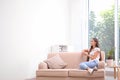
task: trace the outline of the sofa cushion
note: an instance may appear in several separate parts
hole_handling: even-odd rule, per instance
[[[98,71],[96,71],[92,74],[88,74],[90,73],[86,70],[73,69],[70,69],[69,72],[69,76],[72,77],[104,77],[104,69],[98,69]]]
[[[68,69],[39,69],[41,70],[37,70],[36,73],[37,77],[68,77]]]
[[[66,67],[67,65],[61,58],[58,53],[57,55],[44,61],[45,62],[47,63],[49,68],[52,69],[62,69]]]

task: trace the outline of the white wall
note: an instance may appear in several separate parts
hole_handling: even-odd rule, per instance
[[[70,35],[68,34],[69,20],[69,3],[68,1],[70,0],[0,0],[0,80],[22,80],[35,77],[35,71],[37,68],[39,62],[45,59],[48,52],[49,45],[50,46],[56,44],[61,44],[68,43],[67,41]]]
[[[71,39],[70,44],[74,46],[75,51],[81,51],[81,50],[86,48],[87,50],[88,46],[88,0],[70,0],[70,41]]]
[[[72,45],[75,47],[75,51],[79,51],[84,48],[87,48],[87,19],[86,21],[87,15],[86,17],[87,10],[86,1],[88,0],[0,0],[0,65],[0,80],[22,80],[35,77],[35,72],[37,68],[39,62],[43,61],[46,58],[49,51],[49,47],[52,45],[61,44],[67,44]]]

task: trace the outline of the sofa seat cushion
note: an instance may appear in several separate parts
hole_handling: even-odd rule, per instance
[[[94,73],[92,74],[88,74],[90,73],[86,70],[74,69],[70,69],[69,72],[69,76],[72,77],[104,77],[104,69],[98,69],[98,71],[94,71]]]
[[[39,77],[68,77],[68,69],[40,69],[36,71],[36,76]]]

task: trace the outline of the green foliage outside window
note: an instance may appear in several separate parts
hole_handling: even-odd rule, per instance
[[[114,46],[114,7],[111,7],[111,9],[103,11],[100,13],[100,17],[98,21],[98,19],[96,19],[96,15],[95,15],[94,11],[90,11],[89,18],[89,35],[88,33],[89,37],[89,42],[91,39],[91,38],[95,37],[98,38],[99,42],[100,42],[100,46],[101,50],[105,51],[105,53],[108,53]],[[118,24],[120,28],[120,8],[118,14],[119,16],[119,24]],[[120,31],[119,32],[120,34]],[[107,57],[107,54],[106,55]]]

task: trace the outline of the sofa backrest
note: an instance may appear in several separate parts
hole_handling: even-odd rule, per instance
[[[65,53],[61,52],[63,53],[52,53],[48,54],[48,58],[50,58],[56,55],[57,54],[59,54],[63,61],[67,63],[67,64],[66,68],[69,69],[74,69],[79,68],[80,61],[81,62],[82,62],[86,61],[86,57],[84,57],[86,56],[82,57],[80,52],[63,52]]]
[[[75,68],[79,69],[79,65],[82,61],[83,62],[87,61],[87,56],[81,55],[81,53],[79,52],[62,52],[58,53],[49,53],[47,57],[48,59],[58,54],[59,54],[63,61],[67,63],[66,69],[77,69]],[[105,61],[105,55],[104,51],[101,51],[101,55],[102,59],[101,61]]]
[[[105,61],[105,52],[103,51],[101,51],[101,61]]]

